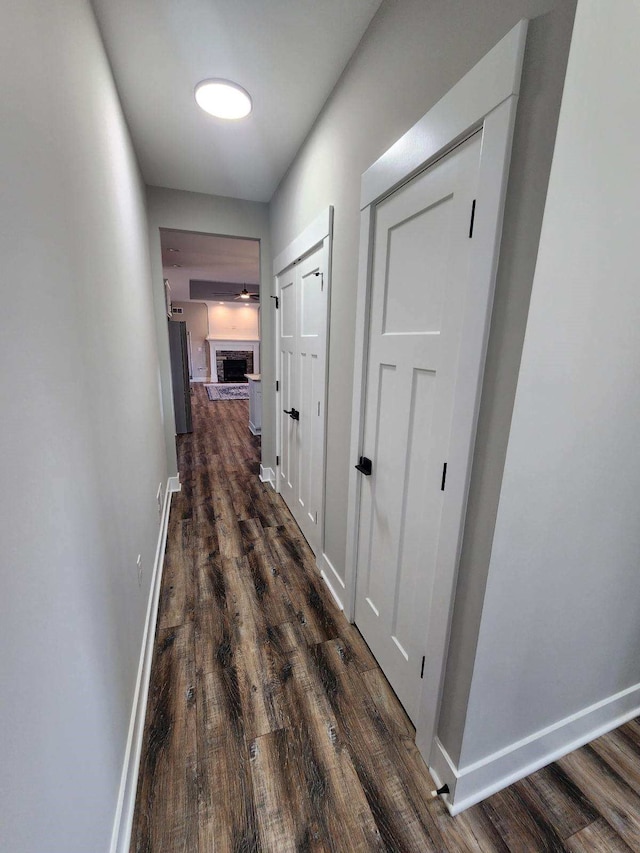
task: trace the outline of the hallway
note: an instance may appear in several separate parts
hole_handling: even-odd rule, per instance
[[[640,729],[635,721],[452,819],[442,803],[428,798],[433,784],[413,742],[413,729],[357,630],[337,611],[315,568],[313,557],[280,497],[258,480],[259,441],[248,432],[246,401],[210,402],[201,384],[193,392],[194,432],[179,439],[181,492],[173,497],[131,850],[158,853],[228,851],[439,851],[638,850],[640,843],[637,761]]]

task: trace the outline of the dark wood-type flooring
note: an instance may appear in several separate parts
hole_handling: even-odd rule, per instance
[[[209,401],[202,385],[194,387],[194,433],[178,440],[182,492],[173,496],[131,849],[156,853],[287,853],[291,851],[439,851],[640,851],[640,724],[635,720],[452,819],[441,801],[429,799],[433,784],[414,744],[414,730],[358,632],[335,607],[318,574],[310,550],[280,497],[258,480],[259,441],[249,433],[246,401]]]

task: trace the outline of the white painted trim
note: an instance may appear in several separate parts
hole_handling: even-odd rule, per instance
[[[278,308],[275,314],[275,327],[274,331],[275,347],[275,382],[272,389],[263,389],[263,394],[273,393],[275,402],[275,460],[274,475],[275,479],[274,486],[276,493],[280,494],[280,465],[279,461],[282,453],[281,442],[281,432],[282,408],[280,404],[281,394],[281,389],[280,385],[281,375],[280,334],[280,317]],[[278,306],[282,305],[278,274],[274,276],[274,295],[277,301]]]
[[[522,66],[528,21],[523,19],[411,128],[374,163],[362,174],[360,209],[377,201],[424,168],[427,161],[435,159],[482,124],[484,117],[506,99],[519,93]]]
[[[110,853],[129,853],[133,821],[138,776],[141,754],[156,626],[160,591],[163,569],[172,494],[181,490],[179,476],[168,478],[164,499],[148,601],[128,734],[110,847]]]
[[[356,571],[361,491],[360,475],[354,467],[359,458],[364,436],[365,395],[367,364],[371,289],[370,285],[373,251],[373,222],[372,209],[369,205],[361,212],[360,229],[356,316],[352,415],[349,490],[347,513],[347,533],[345,575],[346,584],[345,599],[345,615],[352,623],[355,619]]]
[[[331,206],[325,210],[273,260],[273,275],[277,276],[294,263],[299,260],[312,249],[330,235],[332,229],[333,215],[333,207]]]
[[[355,341],[355,356],[350,465],[354,465],[361,454],[364,425],[364,410],[368,349],[368,332],[375,204],[430,165],[474,131],[483,133],[478,175],[477,210],[483,213],[477,216],[471,258],[472,285],[464,309],[462,347],[455,394],[452,439],[448,457],[457,461],[456,470],[449,471],[446,499],[444,503],[435,578],[429,602],[425,646],[427,653],[415,740],[423,757],[428,762],[434,740],[442,690],[460,549],[464,527],[470,473],[502,229],[503,214],[515,116],[528,22],[523,19],[475,66],[420,121],[363,174],[361,188],[362,203]],[[354,619],[361,478],[351,468],[349,488],[347,558],[345,569],[345,614]]]
[[[207,377],[194,377],[190,379],[191,384],[192,383],[209,383],[209,378]]]
[[[259,478],[262,483],[266,483],[270,485],[275,491],[275,474],[274,469],[270,467],[266,467],[261,464]]]
[[[435,739],[430,768],[435,778],[449,785],[451,793],[443,798],[451,814],[455,815],[541,768],[640,715],[640,683],[631,687],[574,714],[499,751],[465,768],[457,768],[438,739]]]
[[[462,544],[477,424],[502,230],[503,215],[517,102],[515,95],[501,104],[485,117],[477,192],[477,210],[483,210],[482,216],[476,215],[471,261],[473,287],[469,288],[465,302],[462,332],[464,346],[460,348],[452,423],[457,425],[451,432],[449,460],[457,460],[458,468],[448,467],[447,488],[442,513],[435,579],[432,589],[425,642],[426,658],[416,740],[419,749],[427,762],[436,728],[444,677],[458,566]]]
[[[340,575],[331,562],[325,553],[322,553],[316,563],[322,577],[340,611],[344,611],[343,601],[345,585]]]

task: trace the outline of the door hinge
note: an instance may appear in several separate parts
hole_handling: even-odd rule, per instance
[[[280,457],[278,456],[276,456],[276,466],[278,467],[280,463]]]
[[[275,300],[275,305],[276,311],[279,307],[279,297],[277,296],[273,296],[273,294],[270,298]]]
[[[317,407],[318,409],[318,413],[317,411],[318,417],[320,414],[320,401],[318,401]]]
[[[371,476],[372,472],[372,461],[365,457],[361,456],[358,463],[354,468],[366,476]]]
[[[421,670],[420,677],[422,680],[424,675],[425,661],[425,657],[427,656],[423,656],[422,659]]]
[[[280,381],[276,380],[276,392],[279,392],[279,382]]]
[[[441,490],[444,491],[445,489],[446,480],[447,472],[447,463],[446,461],[443,465],[442,477],[441,484]]]
[[[469,238],[472,238],[473,234],[475,216],[476,202],[475,198],[472,203],[470,223],[469,232]]]

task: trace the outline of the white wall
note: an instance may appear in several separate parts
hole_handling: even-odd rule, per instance
[[[355,461],[349,455],[361,173],[455,84],[522,17],[538,17],[530,23],[506,205],[505,220],[467,520],[440,733],[454,755],[460,748],[483,596],[519,364],[575,5],[574,0],[482,0],[434,0],[384,0],[367,33],[272,201],[272,243],[275,256],[329,204],[335,205],[329,374],[326,533],[325,552],[338,571],[344,571],[348,472]]]
[[[0,849],[15,853],[85,853],[108,849],[126,740],[158,526],[155,492],[166,474],[144,199],[140,178],[108,66],[88,2],[75,0],[49,4],[23,0],[4,5],[0,41],[0,187],[0,249],[3,289],[0,317],[0,451],[3,486],[0,495],[0,646],[0,754]],[[135,561],[140,552],[146,576],[139,589]]]
[[[597,0],[580,0],[570,55],[512,423],[460,764],[467,766],[599,702],[608,702],[596,718],[606,729],[617,723],[616,714],[640,709],[640,585],[639,581],[640,407],[640,292],[638,268],[638,227],[640,108],[637,46],[640,40],[640,7],[633,3],[603,4]],[[555,736],[559,751],[568,750],[570,728],[565,727]],[[579,722],[588,736],[592,714]]]
[[[183,230],[202,233],[253,238],[260,240],[260,268],[262,301],[260,325],[261,333],[261,368],[264,388],[275,383],[274,309],[268,296],[272,288],[272,267],[270,243],[269,208],[266,204],[156,187],[147,187],[147,207],[149,222],[149,240],[153,279],[155,313],[162,381],[163,410],[165,414],[165,434],[167,449],[167,463],[170,473],[175,473],[177,466],[175,450],[175,424],[171,391],[170,368],[160,240],[160,228]],[[268,395],[263,401],[262,462],[265,467],[273,467],[275,462],[275,400]]]
[[[257,340],[260,334],[259,327],[259,307],[254,304],[239,304],[227,303],[221,304],[208,302],[209,337],[213,338],[233,340]]]

